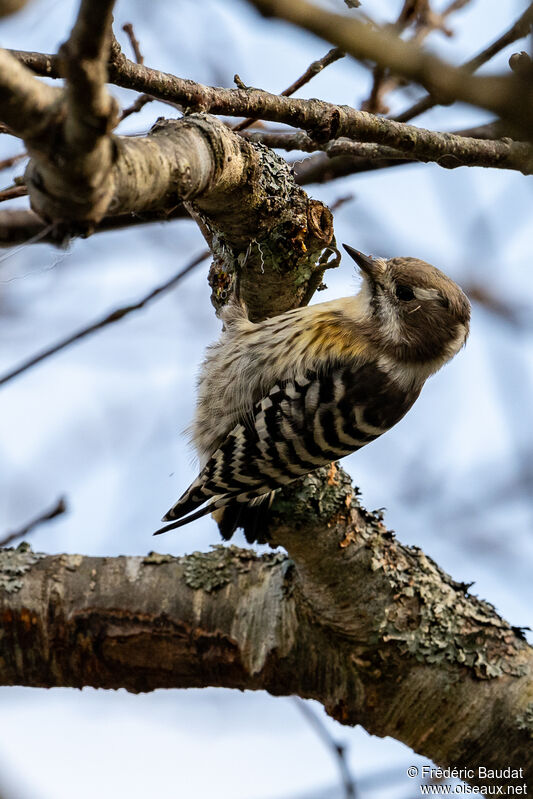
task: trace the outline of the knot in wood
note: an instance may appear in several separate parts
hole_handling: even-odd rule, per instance
[[[333,224],[333,218],[330,209],[318,201],[310,199],[307,205],[307,219],[309,232],[317,239],[326,246],[330,244],[332,240],[334,231]]]
[[[313,128],[306,130],[311,139],[317,143],[321,144],[337,138],[340,125],[340,111],[336,107],[324,113],[319,123],[313,126]]]

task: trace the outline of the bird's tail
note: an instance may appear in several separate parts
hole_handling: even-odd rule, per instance
[[[210,513],[218,512],[222,513],[226,507],[234,508],[239,511],[246,511],[246,505],[256,496],[251,492],[243,492],[239,494],[228,493],[216,496],[213,491],[205,487],[202,480],[198,477],[165,515],[162,519],[163,522],[172,522],[155,531],[153,535],[158,535],[185,525],[192,521]],[[237,523],[226,536],[222,532],[223,538],[229,539],[237,527],[242,525]],[[200,508],[209,498],[213,499],[205,506]],[[232,518],[231,511],[228,519]],[[225,530],[229,526],[227,522]]]
[[[212,512],[215,510],[216,502],[212,502],[206,506],[188,515],[162,527],[155,531],[152,535],[159,535],[188,524],[188,523]],[[167,519],[168,514],[161,520],[164,521]]]
[[[162,518],[162,522],[169,522],[180,519],[195,510],[209,499],[216,493],[206,487],[201,473],[196,479]]]
[[[219,509],[212,508],[213,516],[219,527],[220,534],[224,540],[229,540],[238,528],[242,528],[246,539],[248,543],[265,543],[269,542],[268,527],[268,512],[275,495],[274,491],[252,499],[249,503],[238,502],[231,499]]]

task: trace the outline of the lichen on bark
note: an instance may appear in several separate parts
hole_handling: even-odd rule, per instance
[[[9,594],[19,591],[23,585],[23,576],[42,558],[46,556],[41,553],[36,553],[32,551],[30,545],[23,541],[17,548],[0,549],[0,591],[4,591]]]

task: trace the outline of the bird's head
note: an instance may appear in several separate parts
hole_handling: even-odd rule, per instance
[[[367,335],[382,352],[398,361],[414,364],[427,365],[431,371],[435,371],[458,352],[465,342],[469,332],[470,304],[466,296],[456,283],[435,267],[419,259],[408,257],[397,257],[386,260],[367,256],[346,245],[342,245],[360,268],[364,279],[361,292],[367,306],[366,321]]]

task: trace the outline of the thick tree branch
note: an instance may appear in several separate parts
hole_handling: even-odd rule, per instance
[[[57,223],[72,220],[83,230],[88,230],[105,215],[113,196],[114,186],[110,176],[114,160],[113,142],[109,134],[118,120],[118,106],[106,90],[107,68],[110,49],[113,0],[82,0],[76,22],[67,41],[62,46],[58,54],[59,71],[66,81],[60,112],[41,140],[26,144],[31,157],[25,174],[33,209],[45,219]]]
[[[113,184],[109,177],[114,158],[113,142],[108,134],[117,120],[117,106],[107,92],[106,85],[111,33],[112,0],[83,0],[76,23],[67,42],[63,45],[57,58],[57,67],[66,80],[66,88],[60,92],[38,81],[6,52],[1,52],[0,115],[14,133],[24,139],[31,157],[25,175],[33,208],[46,220],[58,223],[66,219],[73,219],[87,229],[105,214],[113,195]]]
[[[247,142],[214,117],[196,113],[177,121],[161,122],[144,138],[108,137],[113,146],[114,160],[107,177],[108,215],[159,213],[164,215],[186,200],[188,210],[200,224],[215,255],[211,276],[214,303],[218,307],[226,302],[237,270],[243,267],[240,287],[252,318],[257,319],[305,302],[320,283],[327,263],[320,256],[333,242],[332,216],[323,204],[310,200],[296,184],[287,164],[270,151]],[[79,208],[64,191],[71,185],[67,169],[59,170],[57,153],[50,164],[51,174],[40,174],[39,182],[30,177],[28,186],[33,206],[43,218],[53,221],[58,238],[77,231]],[[255,286],[259,278],[265,291],[259,302]],[[93,219],[101,214],[104,206],[97,204],[91,212]],[[88,206],[84,204],[81,212],[87,221]],[[285,280],[280,286],[280,259]]]
[[[114,0],[82,0],[77,19],[68,40],[61,47],[58,54],[62,73],[66,80],[66,118],[64,126],[65,139],[72,148],[83,154],[98,149],[107,132],[111,130],[116,119],[117,107],[106,90],[107,71],[112,33],[111,29]]]
[[[325,484],[317,478],[293,490],[291,520],[279,508],[273,522],[276,540],[285,544],[293,560],[280,553],[259,558],[252,552],[229,547],[181,558],[152,554],[145,558],[91,558],[74,555],[43,556],[21,548],[0,553],[0,612],[4,621],[0,663],[0,683],[40,686],[91,686],[146,691],[161,687],[222,686],[244,689],[265,689],[277,695],[295,694],[320,700],[330,714],[345,724],[362,723],[370,733],[393,736],[442,765],[524,768],[526,780],[533,778],[533,706],[531,702],[533,652],[491,606],[469,595],[465,586],[456,583],[418,550],[401,546],[378,519],[359,506],[341,472],[332,469]]]

